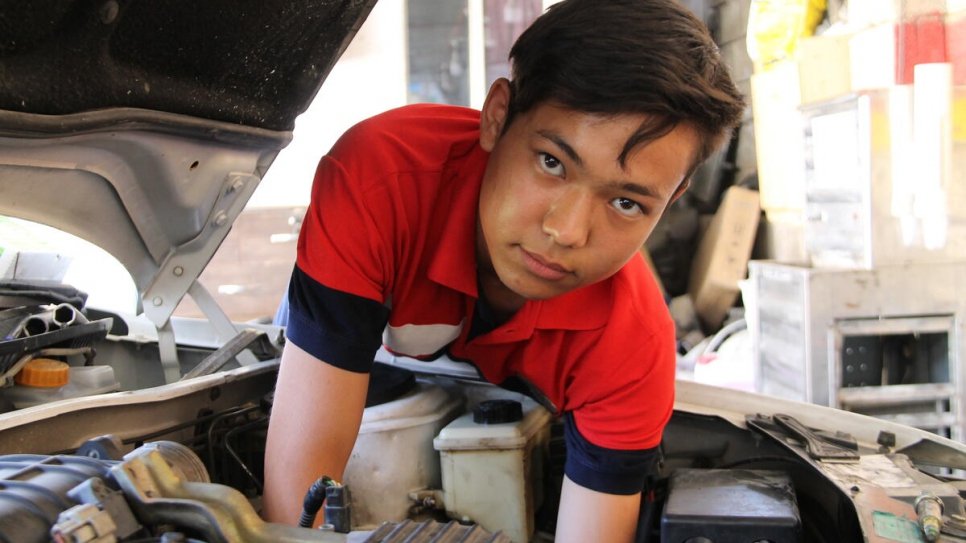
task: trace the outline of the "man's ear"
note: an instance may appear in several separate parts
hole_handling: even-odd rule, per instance
[[[682,181],[671,197],[668,203],[668,207],[673,203],[685,193],[689,187],[691,182],[691,178],[689,177]]]
[[[481,113],[480,144],[485,151],[489,152],[493,150],[503,131],[509,108],[510,96],[510,82],[505,78],[498,78],[491,86],[483,105]]]

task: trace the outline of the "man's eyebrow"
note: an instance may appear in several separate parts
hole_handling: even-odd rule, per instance
[[[627,181],[613,181],[608,184],[611,189],[636,194],[643,197],[658,199],[662,196],[657,193],[649,186]],[[558,147],[574,162],[579,166],[583,165],[582,159],[573,147],[560,135],[548,130],[538,130],[537,134],[553,143]]]
[[[661,196],[648,186],[632,182],[614,181],[609,184],[615,189],[636,194],[644,197],[657,199]]]
[[[544,138],[551,141],[557,146],[575,163],[579,166],[583,165],[582,159],[569,143],[561,136],[548,130],[538,130],[537,133]]]

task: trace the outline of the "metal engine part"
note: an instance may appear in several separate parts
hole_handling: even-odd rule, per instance
[[[397,523],[386,523],[369,534],[361,543],[512,543],[511,539],[500,532],[492,534],[477,525],[461,525],[454,521],[443,524],[435,521],[415,522],[407,520]],[[350,533],[349,543],[355,543]]]
[[[0,455],[0,540],[22,543],[44,543],[50,540],[49,531],[61,512],[75,505],[67,496],[67,492],[92,477],[100,477],[107,474],[109,465],[102,461],[84,457],[33,455]]]
[[[178,476],[157,450],[146,450],[136,454],[128,455],[125,461],[111,468],[111,474],[123,490],[139,519],[150,524],[167,524],[191,529],[209,543],[226,543],[243,541],[247,543],[275,542],[282,543],[312,542],[329,543],[418,543],[422,542],[453,543],[511,543],[511,539],[500,533],[492,534],[476,525],[462,525],[455,522],[444,524],[433,522],[415,523],[411,521],[384,524],[372,532],[357,532],[342,534],[329,531],[295,527],[262,521],[248,500],[237,490],[224,485],[186,481]]]
[[[343,543],[346,535],[265,522],[260,518],[246,497],[237,490],[224,485],[186,481],[176,473],[157,450],[149,450],[140,454],[129,455],[125,461],[111,468],[111,475],[125,494],[138,519],[145,523],[153,525],[165,524],[188,528],[198,533],[200,538],[210,543],[231,543],[235,542],[266,543],[272,542],[285,543],[306,542]]]
[[[15,541],[19,543],[42,543],[50,541],[80,543],[100,543],[159,537],[163,540],[200,541],[207,543],[310,543],[382,543],[413,542],[512,543],[502,533],[492,534],[478,526],[455,523],[417,522],[385,523],[372,532],[336,533],[330,530],[315,530],[265,522],[242,493],[229,486],[211,483],[201,461],[189,448],[175,442],[152,442],[136,449],[119,461],[78,456],[10,455],[0,456],[0,541]],[[171,538],[174,529],[191,535],[192,539]]]

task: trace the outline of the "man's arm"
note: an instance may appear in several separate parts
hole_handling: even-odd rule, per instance
[[[565,476],[562,487],[555,539],[555,543],[584,543],[588,542],[629,543],[633,542],[636,533],[640,506],[640,493],[629,495],[606,494],[588,489],[575,483]]]
[[[351,372],[330,365],[312,356],[289,341],[283,352],[268,431],[264,470],[265,478],[263,518],[271,522],[297,524],[301,512],[303,499],[311,484],[322,475],[327,475],[340,482],[360,426],[368,387],[368,374]],[[321,524],[322,519],[320,514],[316,524]]]

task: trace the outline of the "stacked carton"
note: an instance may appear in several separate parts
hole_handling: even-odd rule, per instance
[[[773,65],[751,77],[762,208],[765,212],[765,254],[782,262],[866,268],[909,261],[966,259],[966,233],[961,202],[966,201],[964,166],[966,162],[966,0],[849,0],[848,22],[832,33],[799,40],[795,58]],[[933,221],[938,214],[946,222],[938,236]],[[860,186],[847,186],[857,182],[843,172],[855,171]],[[841,152],[848,148],[856,160],[852,161]],[[861,200],[856,206],[842,203],[848,199]],[[842,244],[859,246],[843,253]],[[849,258],[828,257],[836,251]]]

